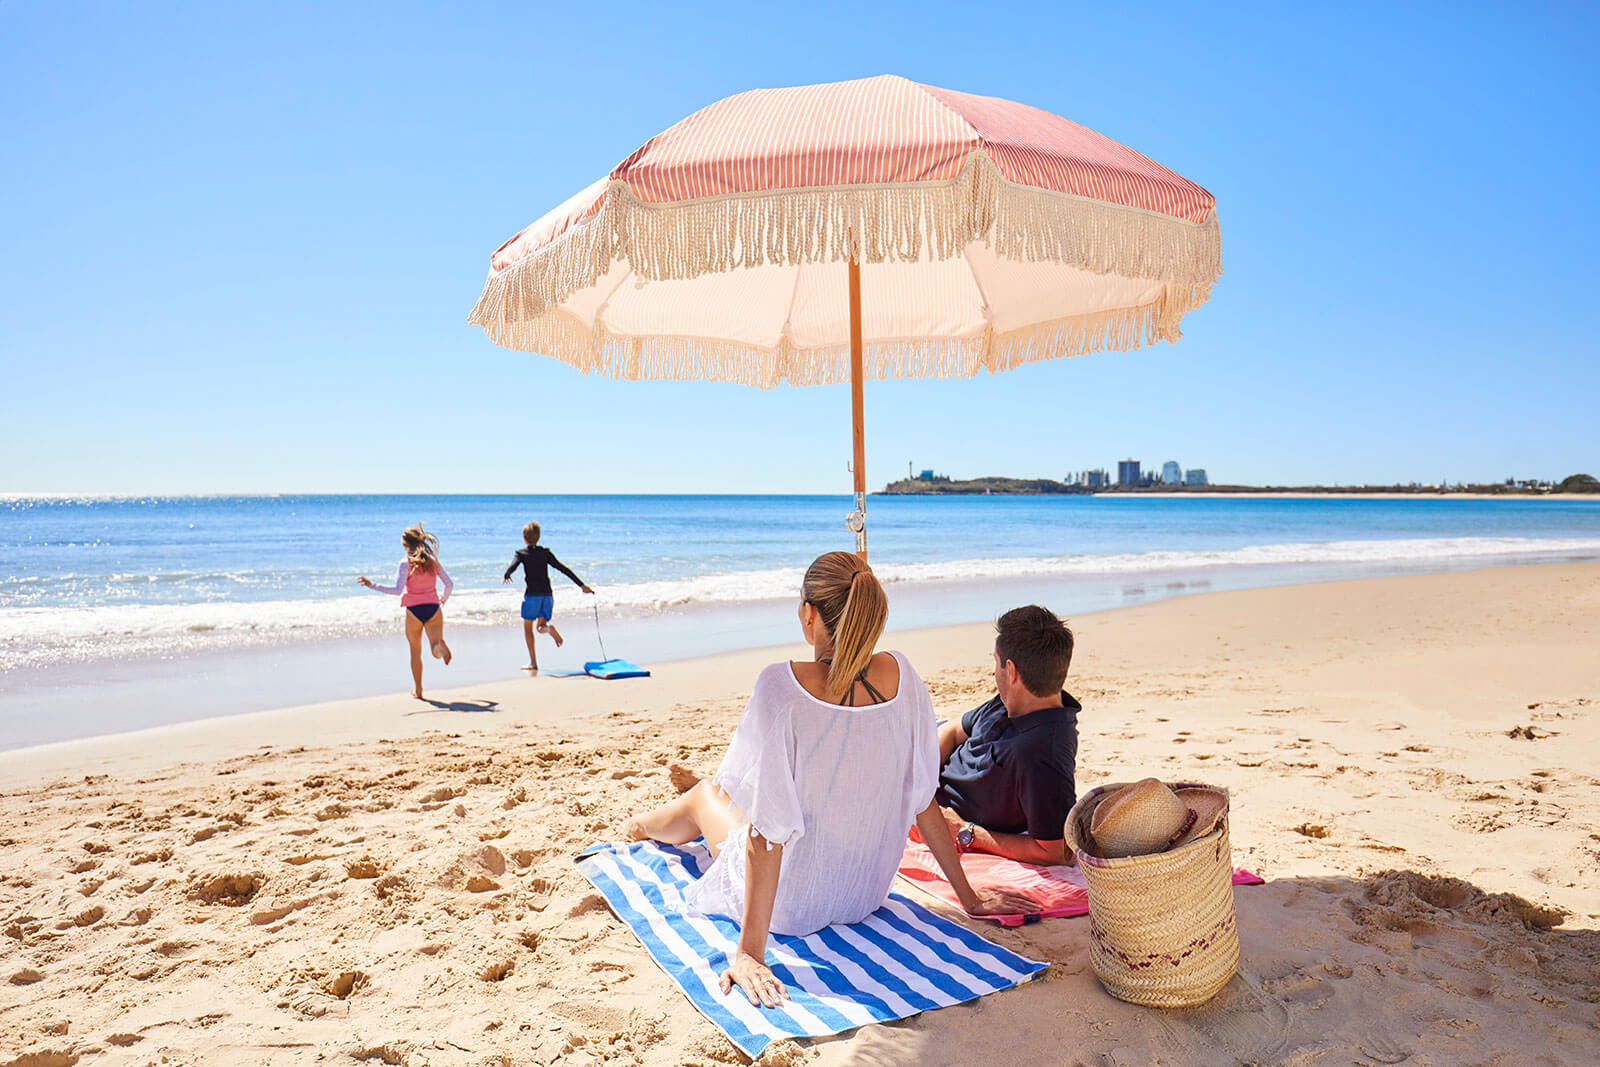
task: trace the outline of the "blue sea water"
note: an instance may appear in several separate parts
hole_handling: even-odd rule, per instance
[[[455,659],[448,668],[429,660],[423,685],[430,692],[515,676],[526,658],[518,618],[522,586],[500,582],[529,518],[544,524],[544,543],[598,591],[592,601],[555,574],[556,614],[568,643],[558,651],[541,638],[545,673],[616,654],[642,663],[796,641],[795,607],[803,566],[820,551],[854,548],[843,522],[850,500],[832,496],[439,496],[126,497],[0,499],[0,750],[410,688],[397,599],[360,588],[357,575],[391,582],[401,557],[400,530],[419,520],[435,533],[457,588],[444,613]],[[1172,498],[1106,497],[874,497],[868,502],[870,560],[890,593],[890,631],[987,619],[1019,603],[1039,602],[1066,616],[1191,593],[1336,579],[1516,564],[1600,559],[1600,501],[1520,499]]]
[[[595,588],[602,619],[646,620],[684,610],[794,601],[803,564],[824,550],[854,547],[842,521],[850,501],[834,496],[234,496],[158,498],[13,498],[0,501],[0,670],[390,632],[399,611],[395,600],[359,588],[359,573],[389,583],[401,558],[399,532],[419,520],[440,538],[442,559],[457,584],[448,614],[453,626],[503,625],[514,619],[521,587],[502,587],[501,578],[529,518],[543,523],[545,544]],[[1226,587],[1501,563],[1600,558],[1600,501],[1524,499],[1169,498],[1099,497],[873,497],[868,505],[871,560],[896,601],[915,590],[925,618],[896,616],[896,627],[969,620],[989,610],[974,589],[1036,585],[1082,589],[1084,602],[1061,610],[1105,606],[1104,590],[1144,577],[1184,579],[1160,587]],[[556,573],[558,611],[589,608]]]

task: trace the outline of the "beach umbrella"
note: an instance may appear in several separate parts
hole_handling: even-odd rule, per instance
[[[631,379],[701,379],[753,385],[851,383],[855,512],[846,520],[866,555],[863,379],[970,376],[1058,357],[1177,339],[1182,316],[1205,301],[1220,271],[1220,235],[1211,193],[1131,149],[1059,116],[1023,104],[881,76],[845,82],[744,92],[704,107],[646,142],[603,177],[534,222],[495,251],[484,289],[469,318],[497,344],[561,359],[581,370]]]

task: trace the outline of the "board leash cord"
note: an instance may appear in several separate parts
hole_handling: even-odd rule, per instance
[[[602,661],[608,661],[610,657],[606,654],[601,633],[598,616],[598,605],[597,602],[592,605],[597,638],[602,655]]]

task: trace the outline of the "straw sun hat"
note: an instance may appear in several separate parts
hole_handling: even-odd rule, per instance
[[[1100,857],[1115,858],[1144,855],[1166,852],[1204,836],[1216,827],[1227,811],[1227,797],[1223,791],[1206,787],[1185,787],[1175,791],[1154,778],[1146,778],[1109,795],[1095,807],[1090,820],[1089,835]]]

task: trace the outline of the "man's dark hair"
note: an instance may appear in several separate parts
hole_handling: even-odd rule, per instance
[[[1048,697],[1060,691],[1068,674],[1074,645],[1073,633],[1055,614],[1036,604],[1010,610],[1001,616],[996,623],[997,635],[995,649],[1002,663],[1008,660],[1014,664],[1025,687],[1035,696]]]

